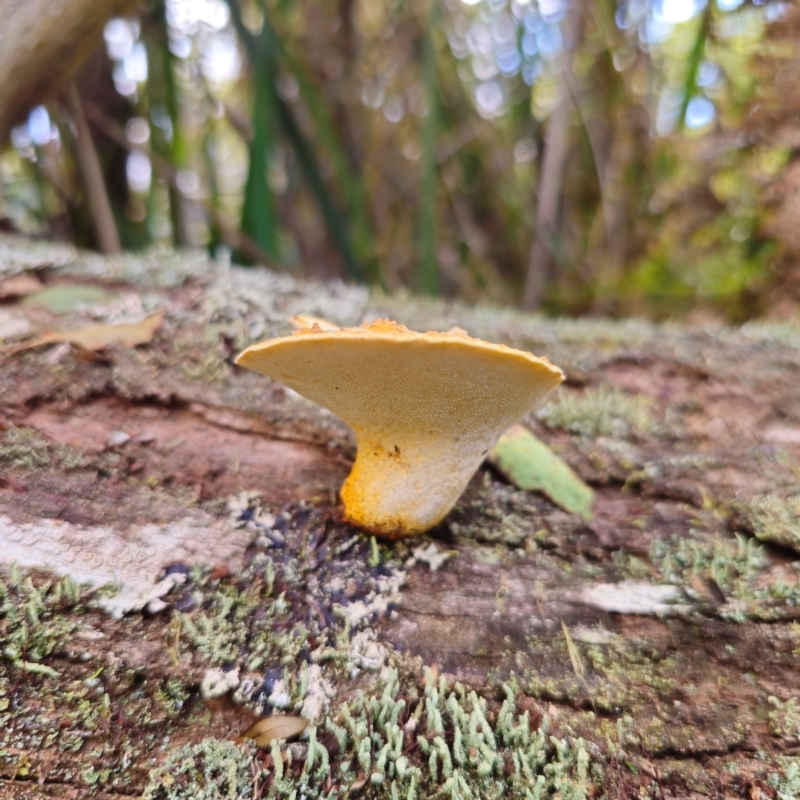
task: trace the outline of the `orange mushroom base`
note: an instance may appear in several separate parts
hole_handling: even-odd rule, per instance
[[[323,330],[318,324],[287,336],[251,346],[237,358],[237,363],[271,377],[337,414],[355,430],[358,446],[356,461],[340,492],[346,518],[353,524],[375,535],[393,539],[417,535],[439,523],[453,506],[489,449],[506,429],[536,405],[563,380],[563,373],[546,360],[525,352],[471,338],[461,331],[417,333],[385,319],[353,329]]]
[[[357,434],[358,449],[356,461],[340,492],[347,520],[359,528],[381,537],[392,539],[403,538],[422,533],[440,522],[456,502],[483,458],[482,453],[493,445],[472,447],[466,452],[463,446],[453,452],[452,442],[439,443],[428,441],[423,452],[409,444],[377,443]]]

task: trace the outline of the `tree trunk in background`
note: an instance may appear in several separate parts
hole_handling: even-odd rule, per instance
[[[575,45],[579,37],[582,24],[582,6],[577,2],[568,13],[564,34],[565,38],[564,51],[559,60],[560,69],[557,104],[548,123],[538,191],[536,224],[533,243],[530,254],[522,304],[522,308],[527,311],[536,311],[540,305],[545,281],[551,268],[553,252],[557,247],[557,228],[563,169],[569,146],[568,136],[570,116],[573,104],[572,89],[574,82],[572,71],[572,59]]]
[[[12,126],[21,121],[30,108],[44,100],[75,73],[99,42],[105,22],[111,17],[125,14],[137,5],[131,0],[58,0],[0,0],[0,18],[2,26],[0,37],[0,141],[5,140]]]

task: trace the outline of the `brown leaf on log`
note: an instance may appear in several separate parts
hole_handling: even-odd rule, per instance
[[[86,350],[99,351],[111,346],[120,346],[131,347],[149,343],[163,322],[164,316],[163,311],[146,318],[140,322],[115,325],[102,324],[74,330],[56,331],[42,334],[13,348],[13,353],[55,343],[68,342]]]
[[[274,715],[257,720],[235,741],[240,742],[245,739],[252,739],[260,747],[267,747],[273,740],[290,740],[300,735],[309,726],[309,721],[300,716],[294,715]]]

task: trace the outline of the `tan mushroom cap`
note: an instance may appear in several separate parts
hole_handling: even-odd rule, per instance
[[[441,521],[457,500],[480,463],[502,433],[535,406],[564,380],[561,370],[531,353],[474,339],[460,331],[417,333],[385,319],[352,329],[324,330],[317,326],[251,346],[238,356],[236,363],[273,378],[338,415],[354,429],[358,445],[357,460],[341,491],[346,518],[358,527],[384,537],[399,538],[423,532]]]

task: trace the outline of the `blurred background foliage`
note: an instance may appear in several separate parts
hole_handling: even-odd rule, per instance
[[[653,316],[712,315],[735,322],[759,315],[793,316],[800,305],[800,159],[800,13],[786,2],[719,0],[147,0],[134,17],[111,19],[104,29],[104,46],[88,60],[69,91],[32,111],[0,155],[0,222],[2,227],[109,252],[173,245],[205,247],[222,262],[261,263],[310,279],[340,277],[392,292],[408,289],[472,302],[487,301],[555,313]]]

